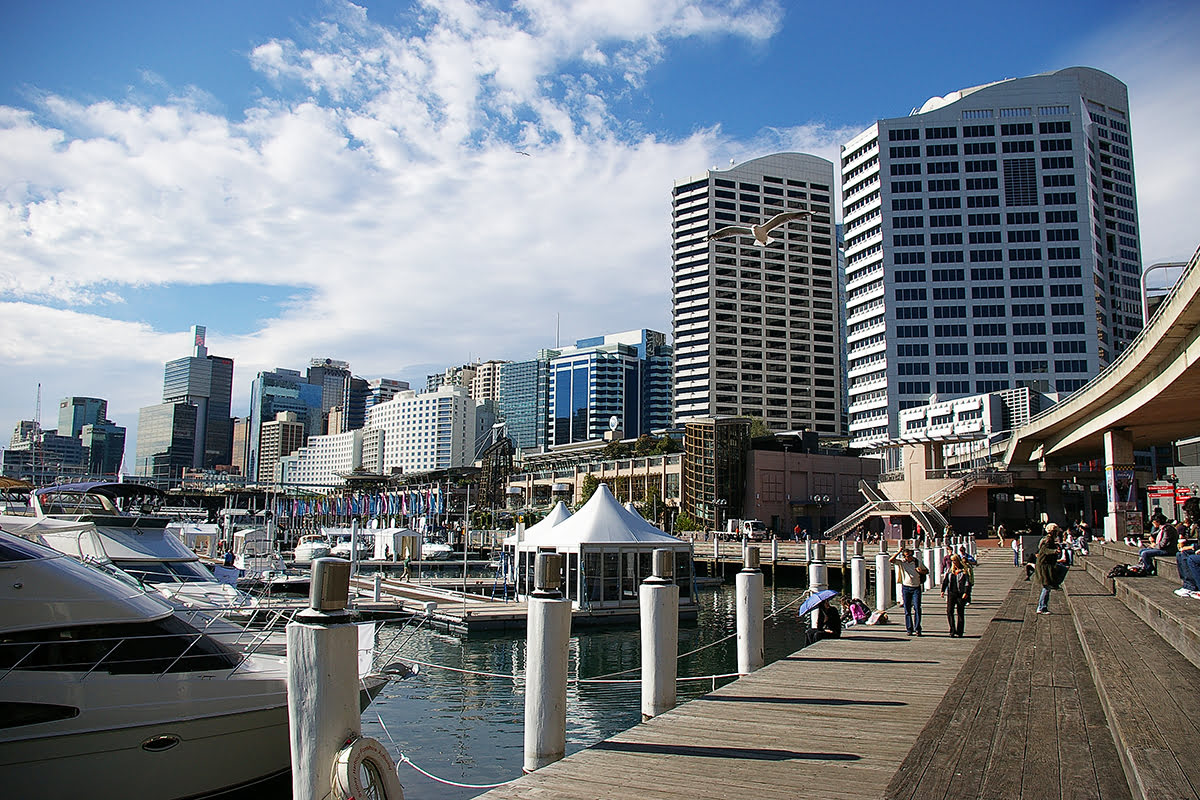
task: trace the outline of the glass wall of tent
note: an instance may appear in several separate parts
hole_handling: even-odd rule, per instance
[[[580,609],[638,607],[640,584],[652,574],[653,550],[658,548],[644,545],[636,548],[614,544],[586,544],[580,546],[579,552],[565,551],[563,583],[566,597]],[[675,551],[675,582],[680,588],[680,602],[685,605],[693,602],[693,564],[690,546],[669,548]],[[541,547],[536,550],[519,550],[517,556],[517,595],[529,595],[534,589],[534,566],[537,552],[556,552],[554,547]]]

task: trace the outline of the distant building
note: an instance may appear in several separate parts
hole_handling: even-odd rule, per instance
[[[107,401],[99,398],[83,397],[66,397],[59,402],[58,433],[63,436],[78,437],[84,425],[93,424],[99,424],[107,421]]]
[[[306,428],[306,423],[300,420],[299,415],[294,412],[278,412],[275,419],[264,423],[261,428],[257,478],[259,484],[268,484],[277,482],[278,463],[280,458],[291,455],[304,446],[308,438]]]
[[[527,361],[507,362],[501,366],[498,381],[498,407],[500,418],[505,422],[506,434],[513,440],[515,447],[523,449],[540,449],[547,445],[550,361],[561,352],[557,350],[541,350],[535,359]]]
[[[240,475],[247,476],[247,466],[249,439],[249,419],[245,417],[238,417],[233,419],[233,444],[231,454],[231,465]]]
[[[321,433],[337,433],[362,428],[365,422],[369,385],[367,381],[353,376],[348,362],[325,358],[311,360],[307,373],[307,380],[310,384],[320,386],[322,391],[321,410],[323,420]],[[334,408],[341,408],[337,418],[331,424],[328,417]]]
[[[363,429],[343,433],[310,437],[307,444],[291,455],[280,459],[280,485],[293,486],[319,488],[344,485],[344,476],[362,465]]]
[[[192,467],[212,469],[219,465],[227,465],[231,462],[232,432],[231,401],[234,363],[232,359],[209,355],[205,344],[206,328],[196,324],[192,329],[193,355],[170,361],[165,365],[163,399],[164,403],[184,402],[197,406],[197,420],[192,463]]]
[[[473,462],[476,408],[465,387],[445,384],[432,392],[418,393],[411,391],[400,392],[391,401],[371,407],[366,428],[383,431],[383,438],[379,473],[403,472],[410,473],[465,466]]]
[[[126,428],[107,421],[94,424],[90,423],[83,426],[80,435],[81,445],[88,450],[88,470],[90,474],[111,476],[119,474],[124,459],[126,436]]]
[[[455,367],[451,367],[443,372],[427,375],[426,392],[436,391],[440,387],[444,385],[459,386],[469,389],[475,376],[477,364],[467,364]]]
[[[574,347],[563,348],[549,363],[549,425],[548,444],[561,445],[602,438],[613,422],[625,437],[631,438],[670,425],[672,351],[663,333],[644,329],[578,340]]]
[[[194,467],[198,406],[185,402],[175,402],[140,408],[135,463],[135,475],[166,482],[181,480],[184,470]]]
[[[392,399],[398,392],[410,389],[409,382],[385,378],[378,378],[367,382],[367,391],[364,408],[367,411],[374,406]]]
[[[275,419],[278,412],[289,411],[295,413],[298,421],[303,423],[306,437],[310,435],[321,435],[323,424],[322,404],[323,400],[323,385],[310,384],[299,371],[281,368],[271,371],[260,372],[251,384],[251,400],[248,430],[249,440],[247,454],[246,475],[255,479],[260,473],[259,469],[262,427],[264,423]],[[271,474],[274,468],[273,462],[268,468],[267,475]]]
[[[688,419],[683,423],[685,428],[681,510],[709,529],[718,528],[726,519],[743,517],[747,468],[747,457],[750,447],[750,420],[745,417],[709,417]]]
[[[469,389],[471,397],[478,402],[485,401],[494,401],[498,399],[500,374],[504,366],[510,362],[499,360],[491,360],[475,364],[475,373],[471,380]]]

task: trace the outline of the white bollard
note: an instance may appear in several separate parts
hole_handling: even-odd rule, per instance
[[[892,605],[890,596],[892,583],[889,575],[891,568],[889,561],[889,555],[886,550],[886,543],[881,541],[881,550],[875,557],[876,595],[876,610],[883,611]]]
[[[866,563],[863,556],[856,554],[851,558],[850,565],[851,589],[851,597],[866,601],[867,573]]]
[[[937,579],[936,575],[939,567],[938,562],[938,552],[936,547],[926,547],[923,552],[923,562],[928,571],[924,585],[925,590],[931,590],[935,587]]]
[[[382,601],[382,574],[377,572],[374,576],[373,585],[373,600],[377,603]]]
[[[900,568],[896,565],[892,565],[894,576],[893,582],[894,586],[893,598],[896,603],[900,603],[902,599],[903,574]],[[899,548],[898,552],[902,552],[905,548],[904,540],[902,539],[899,544]],[[914,556],[920,557],[915,551]]]
[[[845,566],[848,562],[848,543],[844,539],[840,541],[840,565]]]
[[[713,548],[713,556],[715,561],[719,561],[720,552],[719,547],[719,533],[714,533]]]
[[[771,547],[771,563],[774,565],[778,560],[778,539],[775,537],[773,537]]]
[[[660,549],[653,552],[653,574],[642,583],[639,591],[641,639],[641,708],[643,721],[675,708],[678,649],[679,587],[673,582],[674,554],[672,550]]]
[[[330,777],[335,758],[348,740],[361,734],[358,681],[358,632],[345,608],[348,595],[349,564],[339,559],[321,558],[313,561],[310,609],[297,614],[297,620],[287,625],[288,706],[293,789],[293,797],[306,800],[326,797],[330,790]]]
[[[824,544],[817,542],[813,549],[813,560],[809,565],[809,588],[812,593],[828,588],[828,568],[825,562]],[[818,627],[818,611],[815,607],[812,613],[812,627]]]
[[[973,557],[977,557],[977,544],[974,537],[970,537],[967,542],[968,553]]]
[[[757,547],[749,547],[743,569],[736,575],[736,612],[738,673],[748,674],[761,668],[764,664],[763,605],[764,578],[759,566],[759,551]]]
[[[565,753],[567,685],[571,618],[571,603],[561,596],[562,555],[555,553],[538,553],[535,564],[535,589],[527,601],[527,657],[525,699],[524,756],[523,771],[528,773],[562,759]]]
[[[749,542],[747,538],[743,537],[741,541],[741,559],[744,565],[747,559],[747,554],[749,546]]]
[[[812,559],[812,543],[809,539],[805,539],[804,546],[804,558],[806,563],[811,563]]]

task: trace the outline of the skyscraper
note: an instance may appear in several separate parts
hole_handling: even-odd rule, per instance
[[[474,456],[476,405],[465,387],[443,384],[434,391],[419,393],[407,390],[399,392],[389,401],[373,406],[368,415],[367,431],[363,435],[366,443],[368,431],[382,431],[382,453],[379,471],[385,474],[395,472],[411,473],[469,465]]]
[[[286,411],[294,412],[304,428],[306,442],[307,436],[321,435],[322,427],[323,384],[312,384],[297,370],[278,368],[273,371],[260,372],[251,384],[251,403],[249,419],[246,474],[251,480],[259,475],[259,456],[262,427],[265,422],[275,420],[278,413]]]
[[[65,397],[60,401],[57,433],[62,436],[78,437],[84,425],[104,423],[107,418],[107,401],[99,398],[81,397]]]
[[[931,99],[907,117],[880,120],[842,147],[843,209],[846,243],[847,337],[851,443],[864,448],[897,436],[898,411],[937,399],[1023,387],[1062,395],[1076,390],[1116,356],[1141,329],[1139,281],[1141,263],[1126,86],[1104,72],[1080,67],[966,89]]]
[[[197,407],[194,448],[191,466],[208,469],[231,464],[232,434],[231,402],[233,374],[233,359],[209,355],[205,344],[206,328],[196,324],[192,329],[193,341],[193,355],[170,361],[165,365],[163,399],[164,403],[188,403]]]
[[[498,404],[500,417],[505,421],[506,434],[518,448],[542,448],[546,443],[549,391],[549,365],[552,358],[558,355],[559,351],[542,349],[533,360],[506,363],[501,366],[498,382]]]
[[[625,438],[632,438],[669,424],[670,414],[672,351],[663,333],[644,329],[578,340],[574,347],[563,348],[549,362],[548,444],[558,445],[601,439],[614,417]]]
[[[713,170],[677,181],[673,190],[673,328],[675,352],[674,421],[714,415],[759,415],[774,430],[808,428],[829,434],[840,434],[841,396],[838,344],[840,306],[837,302],[835,236],[830,204],[834,165],[824,159],[800,153],[779,153],[758,158],[726,170]],[[722,226],[757,224],[787,210],[810,210],[814,216],[776,228],[773,240],[762,248],[746,237],[708,241],[708,235]]]

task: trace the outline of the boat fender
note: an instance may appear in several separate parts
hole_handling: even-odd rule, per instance
[[[347,743],[335,756],[332,777],[332,795],[335,800],[352,800],[356,798],[377,797],[386,800],[403,800],[404,795],[394,762],[384,746],[376,739],[369,737],[358,737]]]

